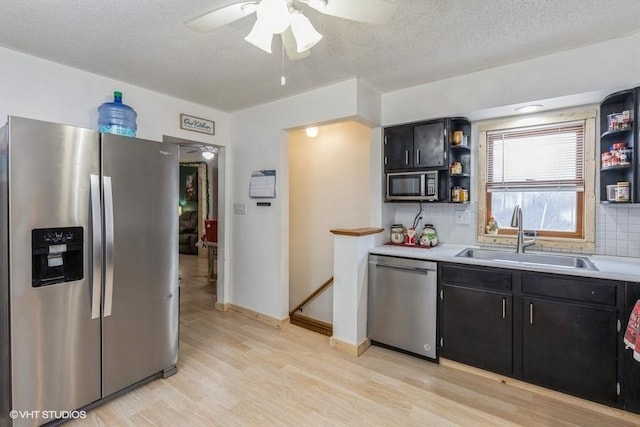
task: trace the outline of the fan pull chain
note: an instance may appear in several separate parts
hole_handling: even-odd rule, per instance
[[[280,80],[281,86],[285,86],[286,84],[286,80],[284,68],[285,59],[284,42],[281,43],[282,63],[281,62],[282,69],[281,78]]]

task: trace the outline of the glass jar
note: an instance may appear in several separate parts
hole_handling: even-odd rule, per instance
[[[469,200],[468,191],[467,189],[463,188],[462,188],[458,191],[460,191],[459,200],[461,202],[466,202]]]
[[[615,200],[618,202],[628,202],[630,197],[630,183],[625,181],[626,182],[617,182],[616,191],[616,195]]]
[[[457,161],[455,161],[451,164],[450,169],[451,176],[452,175],[458,175],[462,174],[462,166],[461,162]]]
[[[454,202],[460,202],[460,195],[461,187],[457,186],[451,189],[451,201]]]

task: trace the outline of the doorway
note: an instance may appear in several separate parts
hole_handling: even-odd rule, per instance
[[[308,137],[304,129],[288,131],[289,185],[289,311],[293,309],[333,276],[333,236],[329,230],[337,228],[359,228],[371,223],[371,128],[352,120],[320,126],[316,137]],[[303,307],[302,314],[320,325],[333,322],[333,309],[332,286],[330,286],[315,299]]]
[[[216,305],[222,288],[219,262],[224,258],[224,247],[218,245],[217,235],[223,235],[224,221],[218,221],[218,215],[225,211],[219,207],[224,198],[223,170],[225,147],[217,147],[217,154],[211,159],[204,159],[201,155],[202,151],[197,148],[204,146],[211,147],[198,142],[164,135],[163,141],[180,145],[180,166],[177,172],[180,176],[179,202],[176,208],[179,224],[179,268],[181,292],[181,317],[192,318],[200,312],[209,311],[212,305]],[[207,232],[206,226],[216,226],[215,233]],[[196,219],[190,224],[191,217]],[[209,241],[204,237],[208,235]]]

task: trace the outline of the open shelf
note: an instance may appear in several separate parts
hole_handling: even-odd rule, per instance
[[[633,131],[633,126],[629,126],[629,127],[623,129],[619,129],[607,131],[601,134],[601,138],[604,138],[616,136],[620,136],[621,134],[625,134],[629,132]]]
[[[631,157],[628,164],[619,164],[601,167],[599,171],[599,197],[600,203],[608,205],[628,205],[640,202],[640,177],[636,143],[639,137],[637,128],[640,88],[632,88],[613,93],[604,98],[600,104],[600,131],[605,130],[600,136],[598,151],[602,153],[610,152],[612,144],[620,143],[630,150]],[[616,186],[620,182],[629,182],[629,201],[619,202],[607,200],[607,186]],[[620,129],[606,130],[609,128],[608,117],[615,114],[621,114],[628,111],[630,121],[624,123],[628,126]]]
[[[604,167],[600,168],[601,172],[612,170],[617,170],[628,169],[632,167],[632,164],[630,163],[622,165],[617,165]]]

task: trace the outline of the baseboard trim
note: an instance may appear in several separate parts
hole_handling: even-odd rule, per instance
[[[279,319],[257,312],[253,310],[232,304],[228,304],[228,310],[236,312],[244,316],[252,318],[274,327],[281,328],[285,325],[289,323],[289,318]]]
[[[367,338],[366,338],[358,344],[356,345],[342,341],[332,336],[329,341],[330,347],[336,350],[349,355],[356,357],[360,356],[361,354],[371,346],[371,341]]]
[[[627,421],[632,422],[637,422],[637,414],[629,412],[602,404],[560,392],[495,373],[447,359],[441,358],[439,360],[441,366],[455,369],[507,385],[515,387],[531,392],[549,397],[592,411],[601,413]]]
[[[216,302],[215,305],[215,310],[218,311],[222,311],[224,312],[229,310],[230,308],[230,303],[222,303]]]

